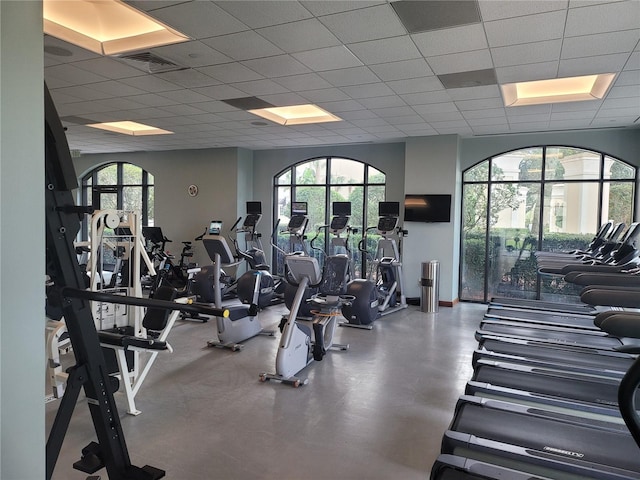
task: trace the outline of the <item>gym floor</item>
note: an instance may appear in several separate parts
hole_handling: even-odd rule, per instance
[[[415,306],[378,319],[372,331],[338,327],[335,342],[351,344],[347,352],[330,352],[322,362],[314,362],[304,370],[310,383],[297,389],[277,382],[260,383],[259,372],[274,372],[279,333],[275,337],[259,336],[247,341],[242,352],[206,347],[206,341],[216,337],[215,318],[206,323],[178,321],[168,337],[175,352],[160,355],[135,400],[142,413],[135,417],[127,414],[124,393],[115,394],[132,463],[139,466],[147,464],[166,470],[168,479],[187,480],[230,479],[416,479],[425,480],[439,452],[442,435],[451,421],[455,404],[472,372],[471,357],[477,343],[473,336],[487,305],[463,303],[451,308],[441,307],[437,314],[424,314]],[[89,413],[81,394],[53,478],[57,480],[84,480],[87,475],[72,468],[83,446],[96,439]],[[276,329],[281,315],[287,311],[283,305],[268,308],[259,314],[263,327]],[[47,427],[49,429],[60,401],[47,403]],[[106,471],[97,472],[106,480]]]

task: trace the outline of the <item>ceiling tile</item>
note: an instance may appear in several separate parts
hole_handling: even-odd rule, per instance
[[[336,87],[340,87],[379,82],[379,78],[375,75],[366,67],[356,67],[322,72],[320,74],[323,78]]]
[[[611,73],[620,71],[628,58],[628,54],[612,54],[610,55],[605,55],[582,58],[566,59],[560,61],[558,75],[560,77],[587,75],[601,73]]]
[[[291,55],[312,70],[318,72],[329,70],[333,70],[363,65],[362,63],[346,46],[342,46],[330,47],[295,53]]]
[[[107,57],[102,57],[100,58],[90,59],[77,62],[74,62],[74,66],[109,79],[121,79],[131,77],[138,77],[144,75],[144,73],[115,59]]]
[[[323,16],[318,19],[343,43],[353,43],[389,37],[393,37],[406,34],[407,32],[390,5],[382,5],[341,13]]]
[[[367,0],[352,0],[330,1],[322,2],[315,0],[307,0],[299,2],[316,16],[320,16],[365,8],[376,5],[387,3],[387,0],[365,1]]]
[[[436,76],[432,75],[433,76],[410,79],[385,82],[392,90],[398,94],[407,94],[427,92],[442,90],[444,90],[444,87]]]
[[[207,39],[202,42],[237,61],[246,60],[268,56],[278,55],[284,53],[283,51],[260,35],[253,31],[246,31]]]
[[[220,100],[235,98],[246,96],[246,92],[240,90],[230,85],[214,85],[216,86],[211,86],[193,89],[194,91],[206,96],[213,99]]]
[[[426,61],[422,59],[407,60],[376,65],[372,65],[370,68],[381,80],[386,81],[400,80],[432,76],[433,74]]]
[[[194,90],[184,90],[180,91],[169,91],[158,94],[167,98],[175,100],[181,103],[190,103],[205,102],[211,99],[205,95]]]
[[[248,27],[220,8],[212,2],[204,1],[196,1],[172,5],[153,10],[152,16],[160,20],[185,34],[197,39],[205,38],[216,35],[222,35],[247,30]],[[165,2],[156,2],[156,4],[162,4]]]
[[[254,29],[297,21],[312,17],[312,14],[298,2],[278,0],[262,1],[245,1],[240,2],[226,1],[217,2],[217,5],[232,15],[243,23]]]
[[[440,103],[449,102],[452,100],[448,92],[443,90],[438,91],[415,93],[400,95],[407,104],[412,105],[422,105],[434,103]]]
[[[63,65],[58,65],[46,68],[45,73],[47,77],[56,78],[65,81],[72,85],[78,85],[95,83],[108,80],[108,78],[68,64]]]
[[[395,92],[384,83],[373,83],[371,84],[342,87],[343,91],[352,98],[356,99],[394,95]]]
[[[463,116],[467,119],[496,118],[502,118],[506,123],[506,113],[504,108],[487,108],[489,109],[477,110],[465,110],[461,112]]]
[[[628,61],[624,68],[625,71],[630,70],[640,70],[640,51],[638,51],[631,54]]]
[[[409,36],[396,37],[349,44],[348,47],[361,61],[368,65],[420,58],[422,56]]]
[[[503,0],[479,0],[479,5],[481,14],[483,21],[488,22],[488,21],[529,15],[557,10],[565,10],[568,5],[568,0],[523,1]]]
[[[500,67],[544,62],[549,61],[556,61],[560,58],[560,54],[562,45],[562,40],[553,40],[503,47],[492,48],[491,53],[495,67]]]
[[[259,34],[280,48],[285,52],[290,53],[340,45],[341,43],[320,21],[314,18],[270,27],[262,28],[257,31]]]
[[[147,92],[154,93],[179,89],[179,85],[173,83],[165,80],[154,75],[143,75],[143,76],[127,78],[119,80],[123,83]]]
[[[499,87],[496,85],[491,85],[487,86],[482,86],[451,89],[447,92],[454,101],[487,98],[500,98],[501,96]]]
[[[480,23],[480,17],[477,2],[473,0],[450,0],[445,2],[438,0],[429,0],[409,1],[408,0],[391,2],[392,7],[409,33],[446,29],[456,26]]]
[[[525,65],[496,68],[496,74],[499,84],[547,79],[552,78],[556,78],[558,71],[558,66],[559,62],[545,62]]]
[[[637,29],[640,24],[640,3],[636,0],[629,1],[588,6],[580,8],[571,8],[568,12],[565,30],[565,36],[569,37],[608,32],[614,32],[632,29]]]
[[[308,103],[307,99],[304,97],[295,93],[288,92],[288,93],[275,94],[271,94],[261,95],[262,99],[274,105],[279,106],[300,105]]]
[[[136,101],[146,106],[151,107],[162,107],[168,105],[172,105],[180,102],[174,99],[170,99],[166,97],[160,95],[149,93],[150,94],[138,95],[135,97]]]
[[[274,78],[281,76],[288,76],[309,73],[311,73],[310,69],[289,55],[280,55],[258,59],[243,61],[243,65],[267,77]]]
[[[631,53],[640,39],[640,29],[624,31],[568,38],[564,38],[561,59],[585,57],[616,53]]]
[[[309,90],[323,89],[331,87],[331,84],[315,73],[305,74],[284,77],[280,77],[274,80],[281,85],[291,91],[298,92]]]
[[[602,100],[592,100],[594,101],[576,102],[566,102],[562,103],[552,104],[552,112],[568,112],[589,111],[595,109],[597,110],[602,104]]]
[[[207,45],[202,42],[196,41],[188,42],[159,47],[152,49],[153,53],[172,61],[177,64],[184,67],[198,67],[230,62],[232,59]]]
[[[638,85],[640,84],[640,71],[627,71],[625,72],[621,72],[617,77],[613,85],[619,86]]]
[[[490,53],[488,49],[433,57],[429,57],[427,60],[433,71],[437,75],[493,68],[493,65]]]
[[[230,83],[242,81],[258,80],[264,78],[262,75],[242,64],[238,62],[232,62],[219,65],[198,68],[198,71],[223,83]]]
[[[350,98],[346,93],[341,90],[337,88],[327,88],[329,89],[311,90],[302,92],[301,95],[305,98],[314,103],[325,102],[337,101],[344,100],[349,100]]]
[[[420,115],[425,116],[434,113],[445,113],[458,112],[458,109],[455,103],[451,102],[444,102],[442,103],[414,106],[414,110]]]
[[[124,96],[138,95],[147,93],[147,92],[137,88],[130,86],[118,81],[112,80],[110,81],[93,83],[91,87],[96,90],[102,92],[109,94],[111,96],[116,98]]]
[[[354,100],[345,100],[347,101],[331,102],[319,102],[318,106],[332,113],[340,114],[344,112],[359,110],[365,109],[361,104]]]
[[[588,110],[558,112],[552,111],[550,119],[551,121],[574,120],[585,120],[590,121],[595,115],[598,109]]]
[[[534,15],[493,21],[484,23],[488,41],[490,47],[495,47],[542,41],[562,38],[563,34],[566,16],[566,11],[562,10]]]
[[[500,108],[504,106],[501,98],[485,98],[487,99],[465,100],[455,101],[456,106],[462,111],[467,110],[471,110]]]
[[[232,86],[250,95],[258,96],[268,94],[286,93],[287,91],[285,88],[269,79],[263,79],[261,80],[257,80],[246,82],[236,82]]]
[[[177,71],[167,72],[156,74],[156,76],[162,79],[186,88],[194,88],[219,84],[220,82],[194,69],[186,69]]]
[[[367,108],[372,109],[376,109],[392,107],[406,106],[406,104],[400,97],[395,95],[390,96],[376,97],[366,98],[362,98],[358,99],[359,103]]]
[[[411,35],[411,37],[424,57],[428,57],[469,51],[483,49],[488,47],[483,25],[477,24],[420,33]]]

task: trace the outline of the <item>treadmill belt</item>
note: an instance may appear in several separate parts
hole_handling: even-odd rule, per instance
[[[473,379],[476,381],[545,395],[612,407],[617,407],[617,393],[619,381],[604,379],[594,377],[593,380],[579,379],[560,375],[556,376],[542,371],[535,371],[529,372],[512,370],[486,365],[477,365]]]
[[[527,338],[539,340],[550,343],[564,344],[597,348],[612,349],[621,345],[620,341],[617,337],[589,335],[571,332],[538,329],[534,327],[528,327],[524,325],[526,324],[515,326],[497,323],[492,323],[486,322],[481,325],[481,330],[475,334],[477,338],[484,332],[501,335],[510,336],[517,338]]]
[[[519,321],[528,321],[533,323],[554,324],[590,330],[599,330],[593,323],[595,317],[576,317],[569,314],[561,314],[549,312],[537,311],[525,311],[509,310],[501,308],[496,308],[489,306],[484,317],[489,317]]]
[[[493,297],[491,300],[490,305],[519,307],[559,312],[585,314],[590,314],[595,311],[594,307],[582,304],[570,304],[555,302],[551,302],[539,300],[524,299],[497,297]]]
[[[529,343],[518,344],[492,339],[484,339],[481,343],[481,347],[490,352],[500,353],[529,358],[535,358],[569,366],[573,365],[581,367],[593,368],[615,372],[625,373],[634,362],[634,357],[618,353],[612,353],[612,355],[600,354],[596,351],[581,351],[576,349],[568,348],[564,349],[560,346]]]
[[[637,446],[625,426],[580,419],[581,423],[573,423],[560,414],[555,415],[529,408],[527,413],[491,408],[474,403],[462,402],[459,407],[452,426],[453,430],[500,442],[505,443],[540,452],[539,461],[551,452],[563,457],[569,462],[573,459],[627,470],[631,472],[640,472],[640,457]]]

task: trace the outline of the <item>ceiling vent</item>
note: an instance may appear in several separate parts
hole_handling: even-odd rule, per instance
[[[138,69],[150,74],[160,73],[182,70],[189,68],[177,64],[171,61],[158,56],[150,52],[139,52],[137,53],[120,55],[115,57],[121,60],[130,66]]]

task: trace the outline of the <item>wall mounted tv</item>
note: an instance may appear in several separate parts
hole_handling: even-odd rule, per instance
[[[425,222],[429,223],[450,222],[451,210],[451,200],[452,196],[449,194],[426,194],[422,195],[414,194],[409,194],[405,196],[404,209],[404,222]]]

